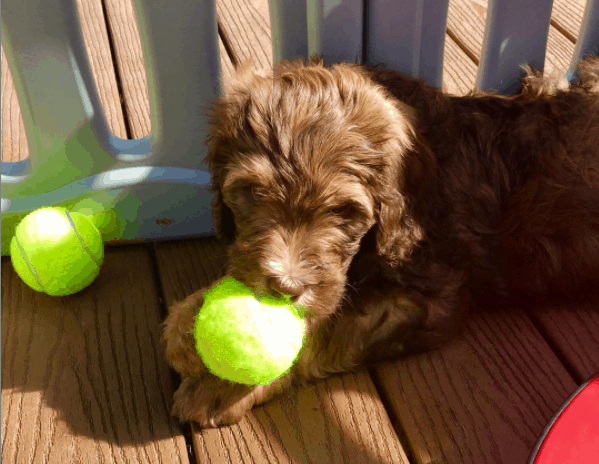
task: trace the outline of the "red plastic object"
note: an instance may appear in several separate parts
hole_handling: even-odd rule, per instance
[[[546,428],[539,441],[528,464],[599,464],[599,374],[582,385],[563,405]]]

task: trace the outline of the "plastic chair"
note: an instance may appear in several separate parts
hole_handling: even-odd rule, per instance
[[[4,0],[2,7],[2,27],[4,44],[14,78],[29,143],[30,158],[16,163],[1,162],[2,255],[7,254],[14,227],[25,214],[44,206],[66,205],[77,210],[91,213],[112,208],[120,217],[120,228],[105,235],[104,240],[155,240],[207,235],[214,233],[210,212],[210,175],[204,162],[208,119],[211,102],[221,94],[221,76],[214,0],[134,0],[144,54],[149,87],[152,133],[143,139],[131,140],[121,139],[110,132],[95,87],[83,41],[75,0]],[[270,0],[275,63],[284,58],[321,54],[330,62],[350,61],[371,64],[385,63],[390,68],[422,77],[433,85],[441,85],[448,0],[399,0],[395,1],[329,0]],[[552,2],[535,0],[498,0],[489,2],[485,36],[476,87],[510,93],[516,89],[521,63],[543,66]],[[581,57],[599,51],[599,0],[589,0],[568,77],[575,80],[574,67]]]

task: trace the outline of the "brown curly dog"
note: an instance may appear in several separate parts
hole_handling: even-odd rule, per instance
[[[451,96],[395,71],[347,64],[326,67],[319,60],[283,62],[270,74],[253,72],[249,62],[241,68],[212,111],[208,161],[213,177],[213,216],[219,236],[229,243],[229,274],[259,292],[286,293],[308,310],[307,341],[290,373],[268,385],[253,387],[217,379],[206,370],[195,350],[192,335],[193,318],[201,306],[203,289],[171,307],[164,333],[169,363],[183,376],[172,413],[207,427],[238,422],[252,406],[265,402],[294,383],[320,378],[439,344],[457,333],[468,310],[517,295],[538,298],[597,298],[599,285],[599,58],[589,58],[579,65],[579,83],[562,87],[529,70],[518,95],[509,97],[479,92],[463,97]]]

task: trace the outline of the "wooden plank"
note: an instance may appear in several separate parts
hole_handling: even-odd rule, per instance
[[[273,63],[269,8],[267,0],[217,0],[217,10],[222,28],[225,36],[230,43],[233,54],[232,59],[233,63],[241,62],[249,58],[253,59],[255,69],[270,69]],[[443,84],[449,93],[464,94],[472,90],[477,68],[463,61],[468,59],[452,41],[449,37],[446,37]]]
[[[126,138],[141,138],[151,133],[151,125],[147,79],[145,69],[142,49],[135,12],[132,0],[105,0],[108,27],[114,44],[114,55],[122,87],[122,97],[128,124],[129,132]]]
[[[197,430],[194,425],[193,439],[198,462],[223,463],[260,462],[321,463],[409,463],[369,376],[364,370],[357,373],[334,377],[290,392],[263,406],[257,407],[238,424],[217,429]],[[166,304],[171,304],[215,280],[224,272],[226,258],[224,250],[214,238],[155,244],[159,274]]]
[[[232,51],[232,62],[235,66],[249,58],[253,59],[254,69],[271,69],[273,62],[271,28],[268,0],[216,0],[218,20],[224,35]]]
[[[550,26],[547,43],[547,49],[545,57],[544,71],[545,75],[552,76],[555,78],[562,78],[568,69],[574,52],[575,45],[564,37],[558,30]]]
[[[374,372],[391,408],[402,425],[418,461],[424,463],[524,463],[547,423],[559,407],[576,388],[576,382],[572,379],[531,322],[522,311],[515,309],[481,311],[473,317],[462,336],[440,349],[377,367]]]
[[[454,34],[462,47],[463,47],[478,60],[480,60],[485,27],[486,15],[488,1],[484,0],[449,0],[447,28],[453,36]]]
[[[255,69],[271,69],[273,62],[269,7],[267,0],[217,0],[217,10],[223,31],[230,44],[233,54],[233,63],[241,62],[249,58],[253,59]],[[448,92],[462,95],[472,90],[477,68],[469,63],[462,62],[467,58],[458,48],[449,37],[446,37],[443,84]]]
[[[586,4],[586,0],[554,0],[552,10],[552,25],[562,33],[569,40],[574,44],[578,36]]]
[[[464,95],[473,90],[477,71],[477,66],[470,60],[459,46],[455,42],[452,38],[446,35],[445,41],[443,67],[443,88],[445,92],[456,95]]]
[[[5,53],[4,47],[2,44],[1,53],[0,113],[1,115],[1,161],[16,162],[28,158],[29,153],[24,124],[16,92],[15,85],[8,64]]]
[[[151,131],[150,107],[148,91],[148,86],[143,54],[138,25],[132,0],[105,0],[109,26],[114,41],[114,53],[122,84],[123,100],[125,106],[130,138],[139,138],[148,135]],[[230,59],[226,53],[225,49],[219,37],[219,46],[221,57],[221,66],[223,73],[223,79],[228,79],[232,71],[232,67]]]
[[[219,46],[221,66],[222,78],[221,84],[222,83],[229,81],[234,71],[234,66],[229,55],[228,54],[222,39],[219,35]]]
[[[533,308],[531,315],[535,323],[563,362],[568,368],[577,383],[581,383],[592,375],[599,372],[599,305],[589,305],[575,306],[557,305],[551,307]]]
[[[486,20],[487,0],[451,0],[449,3],[447,27],[449,32],[468,54],[480,60]],[[563,72],[567,69],[573,53],[574,48],[572,43],[552,25],[550,27],[546,53],[545,65],[547,72]],[[574,10],[570,13],[575,17],[574,21],[579,27],[582,20],[582,13]]]
[[[114,63],[109,41],[102,4],[102,0],[77,0],[77,2],[83,35],[92,71],[103,109],[111,131],[119,137],[127,138],[124,116],[121,104]]]
[[[97,280],[78,294],[65,297],[53,297],[35,292],[20,281],[8,259],[3,256],[1,269],[2,277],[2,409],[1,413],[2,463],[62,463],[66,462],[103,463],[189,463],[186,445],[180,429],[168,412],[173,391],[170,373],[164,359],[161,343],[160,309],[149,254],[145,246],[107,249],[103,268]]]
[[[199,463],[241,463],[245,462],[302,464],[307,463],[404,463],[408,464],[408,460],[395,435],[370,379],[365,370],[358,373],[333,377],[284,396],[254,410],[237,425],[215,429],[208,429],[194,434],[194,445]]]

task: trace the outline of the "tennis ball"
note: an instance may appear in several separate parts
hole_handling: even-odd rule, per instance
[[[11,241],[10,249],[13,266],[22,280],[34,290],[56,296],[66,295],[76,293],[91,283],[98,274],[104,255],[104,247],[101,234],[95,226],[90,218],[82,214],[68,211],[64,208],[48,208],[38,209],[26,216],[16,228],[14,236]]]
[[[204,303],[195,319],[194,332],[196,343],[196,348],[204,363],[212,373],[219,377],[233,382],[251,385],[268,384],[288,371],[297,357],[304,341],[305,322],[302,316],[303,308],[295,306],[285,298],[278,299],[268,294],[259,297],[259,302],[250,288],[232,277],[227,277],[204,294]]]

